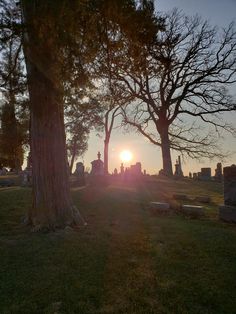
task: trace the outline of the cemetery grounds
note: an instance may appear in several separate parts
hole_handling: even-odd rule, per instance
[[[16,187],[4,188],[0,190],[0,314],[21,313],[69,313],[104,313],[156,314],[160,313],[199,314],[232,314],[236,312],[236,225],[227,224],[218,220],[218,204],[223,203],[222,183],[196,181],[185,179],[180,180],[158,179],[153,177],[144,182],[140,181],[132,184],[118,183],[104,187],[73,188],[72,193],[74,201],[89,224],[73,229],[68,227],[64,230],[51,233],[33,233],[21,222],[31,202],[31,189]],[[174,193],[184,193],[191,196],[206,195],[211,197],[211,203],[203,205],[205,209],[205,217],[189,217],[179,211],[179,202],[170,199]],[[169,201],[175,210],[167,214],[150,211],[148,207],[149,201]],[[190,200],[191,204],[200,204]]]

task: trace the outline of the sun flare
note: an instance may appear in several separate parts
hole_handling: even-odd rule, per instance
[[[132,158],[132,153],[130,151],[126,150],[122,151],[120,154],[120,158],[122,162],[129,162]]]

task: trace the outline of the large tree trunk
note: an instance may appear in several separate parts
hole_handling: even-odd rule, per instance
[[[160,133],[161,141],[161,145],[163,164],[163,174],[167,175],[168,176],[172,176],[173,174],[171,157],[170,148],[170,144],[168,132],[168,128],[162,128],[161,132]]]
[[[24,40],[24,49],[28,78],[30,101],[31,125],[31,145],[33,185],[33,205],[29,213],[29,217],[30,221],[37,229],[46,227],[52,229],[59,227],[63,227],[77,222],[78,218],[70,196],[67,163],[65,133],[63,111],[63,99],[62,88],[58,69],[60,64],[57,61],[55,54],[57,53],[53,36],[58,36],[58,34],[53,34],[52,29],[53,21],[43,21],[43,14],[39,23],[37,25],[37,19],[41,9],[46,7],[46,12],[50,14],[50,7],[48,12],[47,5],[44,1],[22,0],[22,4],[24,21],[28,27]],[[47,14],[47,19],[51,16]]]
[[[73,223],[73,208],[69,188],[65,140],[65,134],[63,118],[63,103],[59,92],[55,90],[50,82],[35,66],[30,73],[30,90],[31,112],[31,148],[32,158],[33,180],[33,207],[30,213],[30,218],[33,225],[62,226]]]

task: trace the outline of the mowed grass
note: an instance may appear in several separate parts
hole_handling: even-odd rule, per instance
[[[152,179],[147,182],[139,182],[129,185],[122,183],[102,188],[90,187],[72,190],[74,201],[88,222],[88,226],[51,233],[32,233],[21,221],[31,202],[31,190],[24,188],[9,188],[0,191],[0,313],[71,313],[121,313],[140,313],[221,314],[232,314],[236,312],[236,226],[217,221],[218,209],[217,204],[223,201],[221,184],[216,183]],[[213,203],[206,205],[206,216],[201,219],[190,219],[174,212],[167,215],[155,215],[149,211],[147,205],[149,200],[168,201],[175,192],[188,194],[192,196],[201,195],[210,195]]]

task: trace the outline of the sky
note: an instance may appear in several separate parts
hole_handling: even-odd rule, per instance
[[[132,133],[128,134],[119,129],[113,131],[111,137],[110,146],[109,171],[112,173],[116,167],[119,170],[121,162],[119,154],[123,150],[129,150],[134,155],[130,162],[125,163],[125,167],[137,162],[141,162],[143,171],[144,169],[151,174],[157,174],[162,167],[162,160],[160,148],[148,142],[143,136]],[[236,0],[180,0],[156,0],[155,2],[156,10],[163,12],[169,11],[175,7],[180,9],[185,13],[189,15],[198,14],[209,21],[211,25],[216,25],[220,27],[227,26],[232,20],[236,20]],[[103,140],[102,133],[99,138],[95,132],[91,132],[90,139],[88,145],[88,149],[83,158],[80,158],[76,161],[83,161],[86,168],[91,168],[91,161],[97,158],[97,152],[100,151],[102,155],[101,159],[103,159]],[[185,159],[183,162],[183,171],[186,176],[190,172],[199,172],[201,167],[211,167],[213,176],[216,165],[219,160],[210,161],[207,159],[199,161],[195,161],[190,159]],[[223,166],[231,165],[232,163],[236,163],[236,139],[229,135],[227,135],[222,145],[225,150],[234,152],[231,157],[226,160],[223,164]],[[236,121],[236,113],[225,115],[230,122]],[[172,160],[174,164],[178,154],[172,151]]]

